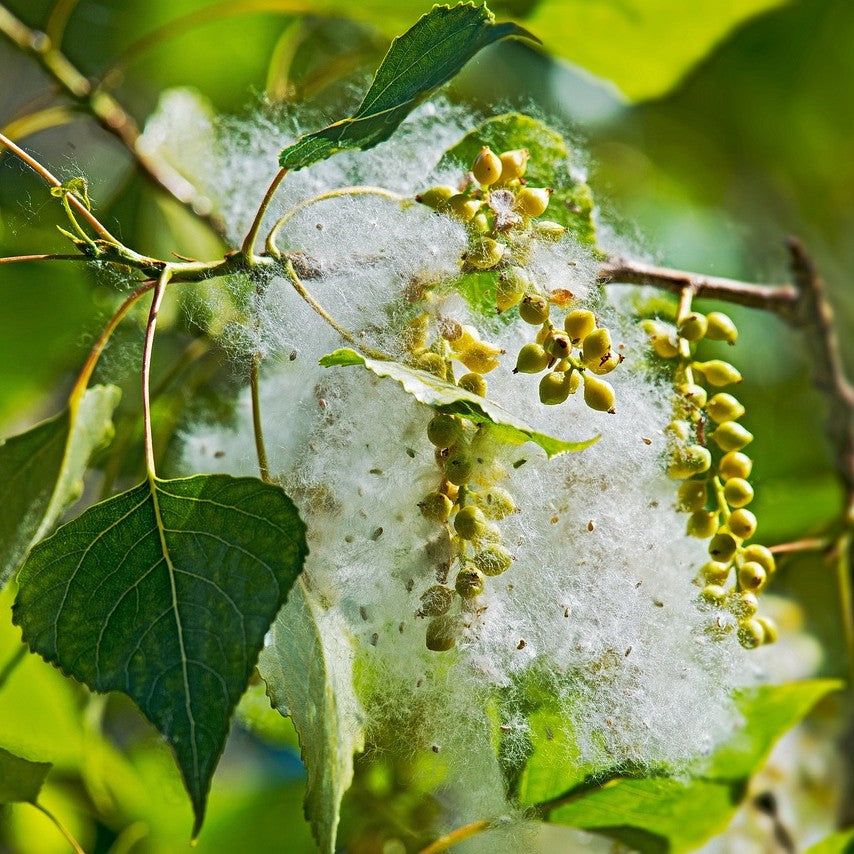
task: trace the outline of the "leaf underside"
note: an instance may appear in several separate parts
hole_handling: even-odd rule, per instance
[[[45,779],[52,767],[51,763],[31,761],[20,757],[0,747],[0,805],[17,802],[26,802],[35,803]]]
[[[353,650],[348,630],[339,612],[322,610],[302,584],[298,582],[273,624],[270,643],[261,653],[258,669],[267,686],[267,692],[272,704],[281,714],[290,716],[299,735],[303,760],[308,772],[305,809],[316,843],[323,854],[334,853],[341,800],[353,780],[353,756],[364,749],[363,715],[353,684]]]
[[[63,510],[77,498],[82,490],[82,478],[92,453],[109,442],[113,435],[112,414],[119,402],[120,390],[113,386],[96,386],[86,391],[75,411],[69,409],[0,444],[0,589],[19,567],[31,545],[47,534]]]
[[[31,649],[98,692],[120,691],[131,697],[173,748],[197,817],[192,835],[197,835],[202,823],[211,779],[227,738],[230,716],[250,677],[268,629],[301,570],[307,550],[304,525],[291,501],[279,487],[251,478],[235,478],[225,475],[198,475],[187,479],[147,482],[90,508],[33,549],[21,571],[13,618]]]
[[[289,170],[302,169],[347,149],[368,149],[389,138],[410,112],[434,91],[455,76],[468,61],[483,48],[506,37],[514,36],[537,39],[515,23],[496,24],[486,6],[464,3],[453,7],[437,6],[423,16],[405,33],[393,41],[357,111],[352,116],[301,138],[280,153],[280,166]]]
[[[560,439],[538,432],[496,404],[438,378],[429,373],[409,367],[395,361],[384,361],[367,358],[349,348],[341,348],[321,358],[320,364],[325,367],[362,365],[378,376],[394,379],[415,399],[442,413],[459,415],[475,423],[493,425],[496,437],[510,444],[518,445],[531,441],[540,446],[550,458],[561,453],[583,450],[598,441],[598,436],[585,441],[573,442]]]

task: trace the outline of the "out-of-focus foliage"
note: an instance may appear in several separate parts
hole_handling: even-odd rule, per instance
[[[661,262],[754,280],[787,278],[781,237],[798,233],[817,256],[846,330],[854,319],[854,297],[847,281],[854,261],[854,5],[844,0],[683,4],[604,0],[493,4],[500,17],[513,12],[554,51],[612,82],[602,85],[520,44],[498,45],[465,72],[449,96],[478,103],[487,111],[530,105],[571,125],[591,149],[590,179],[604,210],[605,231],[626,245],[653,247]],[[98,76],[139,39],[186,13],[188,26],[140,52],[108,79],[121,103],[142,123],[165,87],[196,85],[220,111],[242,111],[257,93],[317,100],[332,118],[357,104],[365,71],[381,59],[390,35],[399,33],[430,3],[229,3],[225,4],[164,0],[80,0],[69,19],[63,45],[85,74]],[[184,845],[191,820],[170,757],[151,730],[120,700],[94,697],[31,654],[0,685],[0,748],[30,759],[55,763],[41,796],[90,850],[105,851],[146,838],[142,851],[171,852]],[[747,310],[731,312],[742,330],[741,394],[750,414],[759,516],[765,541],[778,542],[820,530],[838,511],[839,494],[823,432],[823,404],[811,386],[799,338],[774,319]],[[115,282],[107,275],[69,266],[8,265],[0,268],[0,428],[5,436],[60,408],[51,390],[67,391],[95,330],[115,305]],[[122,223],[122,237],[141,250],[209,257],[219,244],[183,210],[135,173],[126,151],[79,113],[44,114],[64,123],[23,140],[64,178],[85,172],[97,210]],[[303,780],[296,750],[236,726],[212,792],[209,823],[198,845],[200,853],[242,850],[247,826],[257,847],[275,851],[287,827],[289,851],[312,851],[311,835],[302,818]],[[192,399],[213,401],[236,380],[210,355],[188,352],[187,320],[178,304],[166,305],[154,377],[165,389],[155,406],[163,448]],[[783,563],[771,592],[790,594],[798,603],[791,625],[802,623],[822,641],[822,674],[839,676],[845,668],[834,574],[819,552]],[[0,170],[0,250],[5,254],[65,249],[52,224],[61,221],[54,204],[31,174],[5,158]],[[0,39],[0,127],[43,105],[49,84],[34,64]],[[426,793],[419,804],[394,799],[401,783],[391,766],[344,805],[344,825],[358,826],[367,803],[385,802],[402,823],[431,806]],[[45,818],[22,804],[0,812],[1,842],[23,852],[35,837],[45,852],[67,849]],[[135,448],[138,392],[135,362],[109,352],[96,377],[125,386],[116,441]],[[54,4],[48,0],[14,0],[8,7],[29,24],[42,25]],[[17,655],[19,636],[6,615],[0,623],[0,670]],[[121,471],[107,472],[105,484],[89,483],[89,498],[136,478],[131,458]],[[334,9],[360,15],[356,23],[316,16]],[[815,851],[840,851],[851,839],[838,838]],[[854,366],[854,351],[843,333],[843,353]],[[712,344],[707,357],[724,355],[724,345]],[[611,83],[639,104],[626,105]],[[306,18],[287,15],[309,7]]]

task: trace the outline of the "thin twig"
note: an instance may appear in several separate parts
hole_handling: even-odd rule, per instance
[[[47,253],[45,254],[38,254],[0,257],[0,264],[11,263],[19,263],[39,261],[62,261],[89,262],[93,259],[87,256],[78,254],[61,254]]]
[[[283,168],[278,170],[267,190],[255,214],[253,221],[241,247],[241,252],[247,259],[251,263],[254,256],[254,250],[255,242],[265,214],[278,188],[287,174],[287,170]]]
[[[250,382],[253,428],[257,459],[258,460],[260,476],[263,481],[270,483],[272,481],[262,426],[260,398],[259,381],[259,366],[261,355],[256,351],[253,355],[250,365]]]
[[[84,850],[58,817],[40,803],[36,801],[27,802],[36,809],[43,813],[54,825],[66,840],[76,854],[87,854]]]
[[[137,123],[112,95],[96,86],[72,64],[51,40],[42,33],[28,27],[0,3],[0,32],[23,52],[35,59],[64,92],[96,119],[103,129],[118,139],[131,154],[145,177],[186,206],[221,237],[224,232],[223,222],[213,214],[210,200],[197,192],[194,186],[166,162],[152,157],[139,146],[140,133]]]

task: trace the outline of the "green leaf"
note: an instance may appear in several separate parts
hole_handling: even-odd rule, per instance
[[[850,854],[854,849],[854,829],[848,829],[834,833],[817,843],[804,850],[804,854]]]
[[[63,510],[80,496],[83,484],[82,479],[91,454],[111,441],[113,433],[112,415],[120,399],[120,390],[113,386],[96,386],[86,391],[77,407],[68,409],[22,434],[13,437],[0,444],[0,587],[4,585],[20,565],[29,548],[48,533]]]
[[[353,756],[364,749],[364,732],[362,711],[353,686],[353,650],[349,633],[337,611],[323,611],[300,582],[294,589],[273,625],[270,645],[263,651],[259,661],[259,671],[267,684],[271,702],[281,714],[290,716],[299,734],[303,759],[308,771],[305,811],[319,849],[326,854],[334,852],[341,800],[353,779]]]
[[[440,412],[461,416],[475,423],[493,424],[496,437],[510,444],[519,445],[531,440],[541,447],[550,458],[560,453],[583,450],[598,441],[598,436],[585,441],[573,442],[560,439],[538,432],[496,404],[420,370],[408,367],[396,361],[381,361],[365,357],[350,348],[341,348],[321,358],[320,364],[325,367],[361,365],[381,377],[388,377],[400,383],[404,390],[421,402]]]
[[[280,166],[290,170],[299,170],[347,149],[367,149],[387,139],[413,109],[434,91],[455,76],[470,58],[486,46],[509,36],[536,38],[514,23],[497,24],[486,6],[463,3],[453,7],[436,6],[393,42],[360,106],[353,116],[301,138],[280,153]]]
[[[592,247],[596,246],[596,234],[593,216],[594,204],[589,185],[571,175],[570,151],[560,134],[539,120],[517,113],[510,113],[490,118],[468,133],[442,156],[437,168],[442,170],[455,169],[468,170],[484,144],[497,152],[527,148],[530,155],[525,176],[530,186],[549,187],[554,190],[543,218],[563,224],[580,243]]]
[[[580,767],[574,759],[572,740],[562,745],[558,721],[541,713],[532,717],[531,735],[535,750],[523,777],[520,793],[522,802],[536,807],[549,821],[602,833],[644,852],[684,851],[697,846],[727,825],[743,797],[749,777],[763,765],[774,743],[809,712],[818,700],[843,686],[836,680],[814,680],[755,689],[736,698],[745,720],[744,726],[703,764],[695,768],[692,779],[667,777],[664,772],[639,779],[632,770],[600,772],[598,787],[594,769]]]
[[[0,804],[15,802],[35,802],[46,777],[52,767],[50,763],[29,761],[0,748]]]
[[[307,551],[304,527],[293,504],[279,487],[251,478],[235,478],[224,475],[199,475],[182,480],[152,480],[92,507],[32,549],[21,571],[13,618],[31,649],[97,691],[121,691],[133,699],[173,748],[195,811],[194,837],[201,827],[211,779],[227,736],[230,716],[252,673],[266,633],[300,571]]]

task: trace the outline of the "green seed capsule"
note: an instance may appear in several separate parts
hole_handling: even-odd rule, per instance
[[[483,186],[489,186],[497,182],[501,176],[502,172],[502,162],[500,158],[485,145],[476,157],[471,170],[477,182]]]
[[[439,652],[450,650],[456,645],[460,630],[458,621],[447,616],[441,616],[431,619],[427,626],[426,637],[426,645],[429,650]]]
[[[712,360],[705,362],[696,362],[692,364],[693,368],[700,371],[705,377],[709,384],[716,387],[722,387],[731,384],[740,383],[742,380],[742,375],[734,366],[727,362],[720,360]]]
[[[486,397],[487,387],[487,383],[481,374],[472,372],[461,376],[457,382],[458,387],[473,394],[483,397]]]
[[[608,382],[598,379],[588,372],[584,372],[584,398],[585,404],[593,410],[614,413],[615,395],[613,388]]]
[[[663,431],[670,437],[680,442],[687,442],[694,434],[691,424],[687,421],[681,419],[677,419],[668,423]]]
[[[738,336],[737,328],[729,316],[721,312],[712,312],[707,315],[707,326],[706,335],[709,339],[726,341],[731,344],[735,342]]]
[[[457,193],[441,206],[440,210],[464,222],[470,222],[478,213],[483,203],[481,200],[474,199],[466,194]]]
[[[747,480],[740,478],[731,478],[726,483],[724,487],[724,495],[725,499],[730,506],[736,508],[744,507],[751,502],[754,496],[754,490]]]
[[[453,187],[447,186],[437,186],[427,190],[423,193],[416,195],[416,201],[421,203],[433,209],[437,209],[451,199],[457,192]]]
[[[507,249],[506,245],[488,237],[482,237],[477,243],[475,247],[466,255],[466,262],[472,266],[480,270],[485,270],[493,268],[500,263]]]
[[[654,336],[650,339],[652,348],[656,355],[665,359],[675,358],[679,353],[678,345],[675,342],[669,335],[660,334]]]
[[[552,221],[540,220],[535,222],[532,229],[535,236],[543,240],[556,242],[562,239],[569,229],[562,225]]]
[[[469,370],[479,374],[486,374],[498,367],[500,363],[499,357],[503,351],[499,348],[485,342],[478,341],[457,354],[456,358],[464,364]]]
[[[422,313],[409,321],[406,325],[400,337],[402,346],[411,353],[417,352],[423,350],[427,347],[428,341],[430,319],[428,314]]]
[[[551,189],[525,187],[517,194],[514,207],[519,212],[526,216],[533,217],[537,217],[543,214],[548,206],[551,193]]]
[[[707,396],[707,392],[703,387],[693,383],[682,383],[676,387],[676,392],[680,401],[685,401],[692,407],[696,409],[701,409],[706,406]]]
[[[509,268],[501,273],[496,288],[496,306],[499,313],[503,312],[516,305],[522,300],[525,294],[531,287],[531,278],[522,268],[514,266]]]
[[[757,619],[749,619],[739,623],[738,628],[738,639],[741,645],[747,649],[752,649],[758,647],[764,642],[765,630],[762,624]]]
[[[710,555],[715,561],[727,563],[733,559],[737,551],[738,545],[737,540],[729,533],[723,532],[719,532],[714,535],[710,541],[708,549]]]
[[[525,174],[529,157],[529,153],[527,149],[508,150],[500,154],[501,170],[501,182],[505,184],[520,178]]]
[[[572,375],[570,373],[558,372],[551,372],[544,375],[539,384],[539,400],[545,405],[558,405],[566,401],[571,392]],[[576,389],[578,380],[576,378]]]
[[[450,588],[440,585],[434,585],[424,592],[420,598],[420,615],[428,617],[435,617],[444,615],[449,611],[453,603],[455,596],[455,591]]]
[[[710,604],[720,606],[725,600],[727,596],[726,590],[722,586],[714,584],[709,584],[703,588],[700,594],[701,598]]]
[[[441,493],[432,493],[424,498],[418,505],[421,512],[424,517],[432,522],[441,523],[445,522],[449,518],[453,505],[449,497]]]
[[[719,465],[719,472],[724,481],[734,478],[740,478],[745,479],[749,477],[752,470],[753,461],[747,455],[737,451],[733,451],[724,455],[721,459]]]
[[[516,512],[516,505],[511,495],[501,487],[493,486],[476,492],[473,496],[476,503],[487,519],[500,520]]]
[[[701,574],[706,583],[710,584],[723,586],[726,582],[729,576],[731,569],[730,564],[712,560],[706,563],[701,569]]]
[[[745,547],[742,553],[744,560],[758,563],[765,571],[768,576],[773,575],[776,570],[776,562],[773,554],[766,546],[759,544],[752,544]]]
[[[485,576],[496,576],[501,574],[509,568],[512,562],[512,556],[501,545],[491,545],[486,548],[476,553],[473,559],[475,565]]]
[[[687,522],[686,531],[687,535],[695,537],[699,539],[707,539],[713,536],[718,529],[719,525],[719,518],[716,512],[705,510],[693,511]]]
[[[454,416],[439,413],[433,416],[427,427],[427,435],[430,442],[438,448],[449,448],[460,440],[463,435],[463,429],[460,420]]]
[[[595,315],[591,311],[580,309],[570,311],[565,317],[564,322],[564,327],[565,331],[570,338],[573,344],[578,344],[584,340],[587,336],[595,330],[596,326],[596,322]]]
[[[487,527],[485,518],[482,512],[478,508],[473,505],[467,505],[458,511],[454,519],[454,528],[457,534],[462,538],[467,540],[471,540],[481,536]]]
[[[483,574],[477,569],[467,567],[460,570],[457,575],[455,582],[455,588],[460,597],[466,600],[472,599],[483,593]]]
[[[745,408],[736,398],[729,394],[725,393],[717,393],[708,402],[707,407],[707,411],[711,419],[718,424],[736,420],[744,414]]]
[[[738,581],[741,589],[753,592],[757,592],[763,588],[767,579],[767,575],[762,566],[753,561],[747,561],[738,569]]]
[[[695,313],[691,313],[680,321],[677,328],[678,333],[680,337],[689,341],[697,341],[701,339],[705,336],[707,329],[707,318],[701,314]]]
[[[738,619],[747,619],[754,616],[757,612],[759,603],[755,594],[749,591],[742,591],[732,596],[730,604],[730,610]]]
[[[552,356],[558,359],[565,359],[570,353],[572,349],[570,338],[565,333],[557,332],[551,332],[546,338],[543,344],[544,349]]]
[[[530,343],[523,346],[519,352],[514,373],[529,373],[534,374],[545,370],[551,359],[540,344]]]
[[[708,471],[711,465],[711,455],[707,448],[696,444],[678,448],[674,453],[668,466],[668,476],[674,479],[685,479]]]
[[[444,463],[445,476],[450,483],[460,486],[467,483],[471,479],[474,463],[472,458],[468,450],[463,443],[453,447],[450,452]]]
[[[609,355],[612,347],[611,337],[607,328],[600,327],[587,335],[584,339],[582,345],[582,357],[585,363],[594,363]]]
[[[734,536],[744,540],[750,539],[755,534],[757,527],[757,521],[755,516],[750,510],[744,509],[737,509],[730,515],[727,525]]]
[[[549,306],[547,301],[544,297],[534,294],[528,294],[521,302],[519,308],[519,313],[522,320],[533,325],[539,325],[545,322],[549,317]]]
[[[678,509],[684,512],[691,512],[704,509],[707,499],[707,485],[704,481],[692,480],[685,480],[679,487],[677,491],[677,505]]]
[[[471,222],[471,226],[475,232],[485,235],[491,230],[491,225],[489,219],[486,214],[481,210],[473,219]]]
[[[756,620],[762,627],[764,631],[763,644],[771,644],[777,641],[778,637],[778,630],[774,621],[766,617],[757,617]]]
[[[722,450],[727,452],[740,450],[753,440],[753,434],[739,423],[734,421],[726,421],[718,426],[712,434],[712,438]]]
[[[612,351],[596,362],[587,363],[587,369],[597,375],[604,375],[609,373],[617,367],[622,361],[620,355]]]

